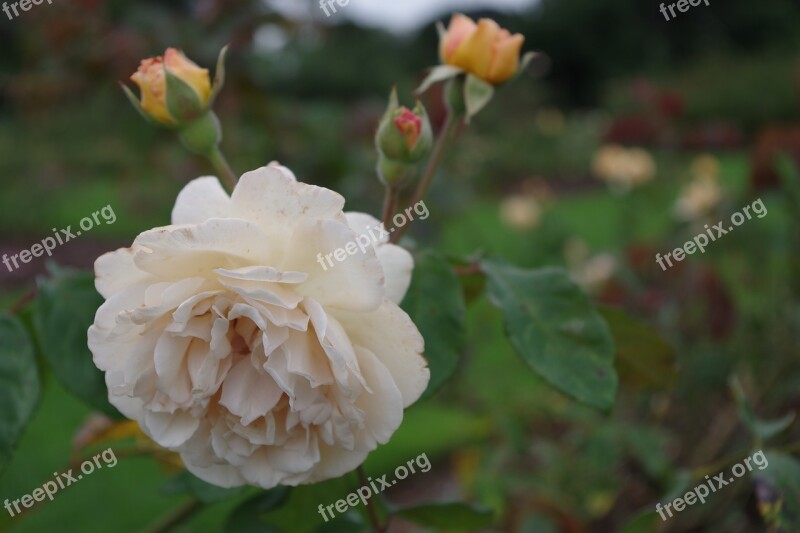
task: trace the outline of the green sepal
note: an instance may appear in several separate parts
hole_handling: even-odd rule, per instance
[[[201,115],[206,108],[203,104],[197,92],[188,84],[176,75],[171,72],[168,68],[164,67],[166,83],[166,105],[169,115],[178,123],[182,125],[187,122],[192,121]]]

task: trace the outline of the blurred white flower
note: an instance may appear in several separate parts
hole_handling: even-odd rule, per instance
[[[607,282],[611,280],[618,267],[618,261],[614,255],[604,252],[591,256],[587,243],[581,239],[571,239],[565,244],[564,254],[572,279],[589,292],[595,292],[601,289]]]
[[[650,181],[654,178],[656,171],[656,164],[649,152],[640,148],[633,148],[629,149],[618,145],[607,145],[600,148],[595,154],[592,165],[593,173],[611,186],[613,190],[620,192],[626,192],[634,187]]]
[[[537,226],[541,217],[541,209],[539,204],[533,196],[529,195],[514,195],[503,200],[500,206],[500,213],[501,219],[509,228],[520,230],[528,230]]]
[[[359,252],[333,269],[323,270],[315,259],[352,241],[363,231],[380,223],[366,214],[343,214],[344,199],[334,191],[297,182],[288,169],[273,165],[244,174],[230,198],[213,176],[195,179],[179,193],[172,215],[172,225],[140,233],[131,247],[106,254],[96,261],[97,289],[106,299],[87,335],[95,364],[105,372],[110,401],[159,445],[178,452],[189,470],[204,481],[224,487],[252,484],[266,488],[314,482],[337,477],[357,467],[378,444],[387,442],[402,420],[404,408],[416,401],[429,383],[429,371],[422,355],[424,344],[419,331],[398,304],[407,289],[413,267],[411,255],[384,239],[365,253]]]

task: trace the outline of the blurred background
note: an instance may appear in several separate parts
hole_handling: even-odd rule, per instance
[[[0,12],[0,253],[14,254],[109,204],[117,216],[55,250],[53,261],[86,270],[102,252],[128,245],[140,231],[167,224],[176,194],[188,180],[214,172],[205,162],[186,153],[171,133],[145,124],[119,90],[143,59],[177,46],[198,64],[212,70],[220,48],[230,42],[227,84],[216,107],[224,128],[223,150],[238,173],[278,160],[307,182],[332,188],[347,197],[349,209],[379,214],[382,190],[374,172],[372,137],[393,83],[407,105],[426,68],[439,63],[435,20],[446,22],[453,11],[491,18],[526,37],[525,49],[541,52],[522,78],[507,87],[459,138],[426,202],[432,216],[409,231],[416,241],[458,258],[493,253],[524,267],[566,266],[598,304],[624,310],[638,322],[614,322],[615,310],[604,311],[613,327],[627,327],[640,344],[618,347],[619,395],[614,411],[605,415],[567,399],[529,372],[504,339],[501,318],[482,297],[470,298],[464,368],[436,396],[410,409],[395,441],[371,456],[371,469],[383,473],[424,452],[434,463],[430,473],[413,476],[388,493],[391,501],[468,498],[498,511],[497,531],[531,532],[638,531],[800,531],[800,463],[791,457],[800,434],[797,422],[772,438],[784,453],[758,478],[752,475],[664,523],[641,513],[700,472],[715,473],[749,451],[748,417],[778,420],[800,409],[800,176],[800,4],[793,0],[712,0],[666,21],[656,1],[608,0],[403,0],[353,0],[327,17],[316,1],[284,0],[60,0],[35,6],[11,21]],[[0,511],[0,531],[152,531],[187,499],[171,482],[175,466],[130,456],[14,520]],[[0,499],[20,497],[67,467],[74,437],[92,411],[46,375],[44,398],[11,466],[0,476]],[[664,272],[654,260],[760,198],[768,211]],[[0,301],[7,309],[27,293],[46,270],[41,257],[12,272],[0,265]],[[203,506],[174,531],[220,531],[243,496]],[[436,127],[444,118],[440,94],[433,90],[423,98]],[[398,521],[390,531],[417,531]]]

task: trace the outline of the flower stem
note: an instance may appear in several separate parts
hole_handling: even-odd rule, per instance
[[[219,148],[216,146],[208,156],[209,161],[211,162],[215,169],[226,181],[232,190],[235,188],[238,180],[237,176],[230,166],[226,159]]]
[[[454,114],[448,110],[443,126],[442,126],[435,144],[431,157],[409,205],[412,206],[423,200],[428,191],[434,177],[441,163],[447,144],[455,125],[459,122],[455,120]],[[405,226],[396,229],[389,241],[396,244],[411,224],[406,224]]]
[[[388,185],[386,188],[383,208],[382,219],[384,227],[388,230],[392,217],[395,212],[398,199],[398,190]]]
[[[384,533],[388,527],[388,522],[381,526],[375,507],[370,499],[366,505],[368,513],[373,530],[377,533]],[[368,486],[368,481],[362,464],[357,470],[359,480],[362,486]]]

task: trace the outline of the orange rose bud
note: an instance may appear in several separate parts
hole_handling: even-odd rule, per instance
[[[519,57],[524,38],[521,34],[511,34],[508,30],[502,29],[494,20],[482,18],[476,25],[468,16],[457,14],[452,17],[449,28],[441,38],[440,53],[443,63],[460,68],[493,85],[501,84],[516,74],[520,63]]]
[[[182,52],[170,47],[164,55],[142,60],[137,72],[130,79],[138,85],[141,95],[140,108],[146,115],[162,124],[176,126],[197,115],[207,107],[211,94],[211,83],[208,70],[199,67],[190,61]],[[173,99],[181,105],[171,106],[168,90],[168,73],[178,79],[183,91],[193,93],[190,97],[181,93],[181,101],[173,95]],[[184,116],[176,116],[175,109],[179,109]]]

